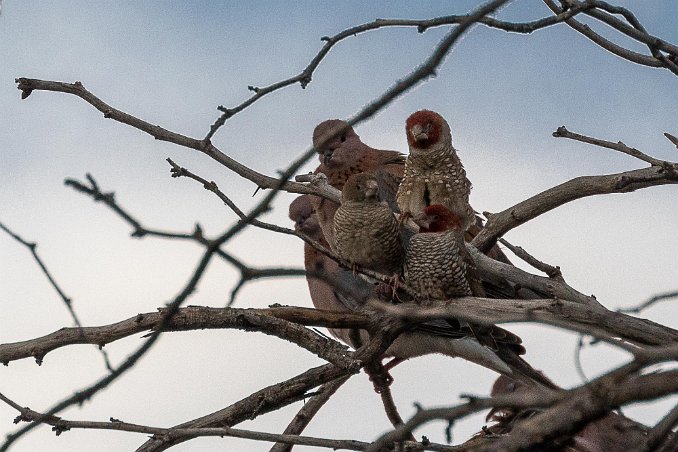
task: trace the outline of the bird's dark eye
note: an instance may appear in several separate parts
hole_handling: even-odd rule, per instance
[[[341,135],[340,140],[341,142],[345,142],[346,140],[346,135]]]

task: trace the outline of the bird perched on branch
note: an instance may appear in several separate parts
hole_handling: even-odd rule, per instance
[[[476,223],[475,214],[469,203],[471,184],[460,160],[452,144],[450,127],[443,117],[434,111],[421,110],[410,115],[406,122],[406,133],[410,152],[405,164],[404,176],[397,192],[397,203],[402,214],[409,216],[419,213],[427,206],[434,204],[440,204],[452,211],[460,220],[463,232]]]
[[[328,183],[341,191],[349,177],[360,172],[368,172],[373,173],[379,184],[379,195],[381,199],[387,202],[392,209],[396,210],[395,194],[403,174],[405,158],[403,154],[395,151],[375,149],[364,143],[350,125],[344,121],[337,119],[331,119],[322,122],[315,127],[313,134],[313,146],[318,150],[320,165],[316,168],[315,173],[324,173],[328,178]],[[321,227],[325,236],[329,243],[333,242],[332,224],[338,204],[319,197],[312,197],[313,204]],[[341,133],[329,141],[325,139],[340,129]]]
[[[480,281],[475,275],[475,264],[465,245],[461,222],[458,216],[442,205],[434,204],[424,208],[412,218],[420,225],[420,231],[411,238],[406,251],[405,264],[405,281],[417,292],[419,304],[429,305],[436,300],[475,295],[483,298],[485,294]]]
[[[405,156],[397,151],[375,149],[364,143],[350,125],[344,121],[336,119],[331,119],[322,122],[315,127],[313,134],[313,145],[318,151],[321,164],[314,172],[327,174],[329,185],[341,190],[350,176],[362,172],[369,172],[374,173],[380,185],[382,199],[388,202],[393,199],[404,170]],[[323,139],[339,129],[344,129],[339,135],[323,144]],[[387,196],[389,190],[391,195]]]
[[[328,178],[329,184],[340,190],[351,175],[361,172],[370,172],[374,174],[379,186],[379,197],[389,205],[394,212],[400,212],[396,196],[405,171],[405,156],[397,151],[375,149],[364,143],[349,124],[339,119],[331,119],[322,122],[315,127],[313,134],[313,144],[318,150],[321,164],[316,168],[315,173],[324,173]],[[322,231],[329,244],[333,242],[332,223],[338,205],[331,201],[314,196],[312,202]],[[492,258],[507,263],[511,263],[496,244],[486,254]],[[467,231],[465,237],[466,241],[471,241],[483,226],[474,223]],[[340,130],[341,134],[328,141],[323,139]]]
[[[610,412],[604,416],[590,422],[574,434],[567,434],[561,437],[550,438],[541,445],[542,450],[570,452],[630,452],[647,450],[646,445],[648,434],[648,428],[641,424],[615,412]],[[508,434],[523,421],[538,415],[547,409],[543,407],[528,407],[520,408],[496,407],[487,414],[486,420],[496,422],[495,424],[483,429],[476,437],[503,435]],[[492,397],[511,394],[519,394],[530,390],[524,383],[503,375],[494,382],[491,392]]]
[[[339,256],[348,261],[353,265],[373,270],[377,272],[396,277],[401,273],[404,255],[404,248],[401,242],[399,225],[390,207],[379,199],[379,185],[374,175],[370,173],[359,173],[349,177],[343,188],[341,204],[334,215],[333,226],[334,242],[332,246]]]
[[[475,263],[466,248],[461,222],[458,216],[445,206],[434,204],[426,207],[413,218],[420,226],[420,231],[411,238],[406,250],[405,263],[405,280],[416,293],[415,301],[421,305],[432,306],[442,304],[446,299],[469,296],[485,297],[485,291],[480,280],[475,274]],[[521,339],[508,331],[493,325],[481,325],[463,321],[448,321],[451,327],[475,340],[476,344],[494,353],[499,362],[492,368],[506,375],[519,375],[552,388],[552,383],[533,368],[519,356],[525,353]],[[509,372],[499,370],[502,364],[510,368]]]

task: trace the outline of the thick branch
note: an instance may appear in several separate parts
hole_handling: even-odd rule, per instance
[[[186,422],[175,427],[180,428],[208,427],[219,426],[232,426],[248,419],[252,419],[261,414],[276,410],[304,397],[307,391],[320,385],[355,372],[355,370],[342,369],[332,364],[327,365],[309,370],[298,376],[286,381],[268,387],[254,393],[228,407],[211,414]],[[384,325],[383,329],[371,337],[370,341],[355,352],[354,358],[364,363],[370,363],[380,357],[403,327],[403,325]],[[191,439],[191,437],[173,438],[164,437],[162,438],[153,438],[140,447],[137,452],[161,451],[181,442]]]
[[[544,411],[516,425],[510,435],[500,439],[490,447],[482,449],[488,452],[498,450],[511,452],[542,445],[549,440],[579,431],[584,425],[605,415],[612,409],[628,403],[654,399],[678,392],[678,370],[633,377],[621,382],[613,372],[579,389],[570,397]]]
[[[33,91],[50,91],[61,92],[74,95],[84,100],[103,113],[105,118],[109,118],[130,126],[146,133],[158,140],[170,142],[182,146],[202,152],[242,177],[253,182],[262,188],[274,188],[280,184],[279,179],[259,173],[245,166],[229,157],[213,145],[209,141],[199,140],[157,126],[112,107],[85,89],[81,82],[71,84],[63,82],[47,81],[37,79],[19,78],[16,81],[20,90],[24,93],[24,98]],[[281,186],[286,191],[303,194],[308,193],[322,195],[315,190],[309,188],[305,185],[293,182],[287,182]]]
[[[510,230],[542,214],[574,200],[600,194],[625,193],[654,186],[678,183],[678,164],[672,163],[669,168],[655,166],[614,174],[595,176],[584,176],[576,178],[549,189],[491,216],[483,230],[473,239],[472,244],[482,251],[486,251],[496,243],[497,239]]]
[[[584,304],[558,299],[517,300],[464,297],[447,300],[445,306],[430,308],[405,303],[398,305],[375,304],[375,306],[407,321],[415,321],[419,322],[442,318],[460,318],[477,323],[486,324],[529,321],[548,324],[594,336],[636,353],[638,347],[660,346],[670,344],[678,344],[678,331],[653,322],[604,309],[593,310]],[[624,346],[617,338],[636,345],[634,347]]]
[[[234,328],[249,331],[259,331],[286,339],[326,356],[331,362],[350,367],[355,364],[348,357],[346,348],[338,344],[298,325],[310,325],[343,328],[368,328],[369,320],[364,315],[336,313],[305,308],[279,308],[257,309],[215,308],[193,306],[179,309],[172,319],[165,327],[165,331],[181,331],[199,329]],[[93,344],[102,347],[107,344],[131,335],[158,328],[165,314],[165,309],[158,312],[142,314],[117,323],[98,327],[64,328],[40,338],[14,343],[0,344],[0,362],[6,365],[11,361],[33,356],[40,363],[47,353],[61,347],[76,344]]]
[[[588,423],[606,414],[612,409],[625,404],[643,400],[652,400],[678,391],[678,370],[674,370],[647,375],[633,376],[642,366],[641,362],[635,361],[610,372],[583,386],[567,391],[529,390],[487,398],[479,398],[471,397],[468,403],[449,408],[439,408],[420,411],[404,424],[383,436],[369,447],[368,451],[380,451],[401,440],[419,426],[436,419],[453,421],[485,409],[496,407],[529,408],[548,407],[541,412],[517,424],[509,435],[503,435],[495,441],[473,447],[473,451],[514,451],[534,448],[538,450],[550,439],[576,432]]]

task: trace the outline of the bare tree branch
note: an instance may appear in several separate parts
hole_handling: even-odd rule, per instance
[[[513,245],[506,240],[502,238],[498,240],[498,241],[509,249],[512,253],[536,269],[546,274],[549,278],[553,278],[559,281],[564,282],[560,268],[560,267],[547,264],[537,259],[521,247]]]
[[[39,267],[59,296],[62,300],[72,318],[74,323],[79,330],[83,327],[72,305],[72,299],[65,294],[51,274],[42,260],[36,251],[37,243],[33,242],[29,242],[23,239],[18,235],[13,232],[0,222],[0,229],[3,230],[17,241],[28,248]],[[112,366],[105,350],[99,350],[102,356],[106,367],[109,371],[112,370]],[[35,357],[39,365],[41,360],[37,357]]]
[[[651,297],[639,305],[634,307],[626,308],[621,308],[617,311],[624,313],[640,313],[645,309],[659,302],[672,299],[678,297],[678,291],[671,291],[664,293],[658,294]]]
[[[320,385],[355,372],[347,369],[342,369],[332,364],[311,369],[298,376],[291,379],[263,389],[252,394],[244,399],[216,412],[179,425],[173,428],[187,428],[221,426],[231,426],[246,420],[287,405],[303,397],[307,391]],[[371,337],[370,341],[354,353],[354,358],[364,363],[369,363],[379,358],[388,347],[396,334],[402,329],[403,325],[393,325],[393,327],[387,326]],[[171,437],[153,438],[142,445],[136,452],[161,451],[181,442],[191,439],[191,436],[176,438]]]
[[[633,353],[635,361],[565,395],[553,391],[514,398],[471,399],[469,403],[444,412],[428,412],[420,419],[454,419],[484,407],[506,406],[548,406],[537,422],[519,423],[516,433],[492,443],[508,450],[537,446],[556,436],[576,432],[578,428],[615,406],[632,401],[650,399],[676,391],[676,370],[641,376],[638,372],[649,363],[675,359],[678,354],[678,332],[654,323],[607,310],[594,299],[578,292],[563,281],[560,272],[517,248],[521,256],[549,275],[549,279],[477,258],[479,270],[504,276],[556,298],[525,301],[466,298],[451,300],[447,306],[429,311],[405,306],[380,306],[396,315],[379,320],[383,330],[372,335],[370,342],[353,353],[331,340],[322,338],[297,324],[343,325],[374,330],[375,320],[364,314],[344,314],[288,309],[203,311],[210,308],[179,308],[196,288],[213,254],[219,255],[241,271],[241,279],[232,292],[232,299],[244,282],[260,277],[277,276],[297,269],[252,269],[219,248],[250,224],[286,234],[294,233],[332,258],[337,256],[302,234],[257,220],[269,208],[279,189],[295,193],[310,193],[336,200],[337,191],[321,184],[290,182],[291,178],[316,151],[309,148],[277,177],[269,177],[236,162],[211,144],[210,139],[227,119],[270,92],[298,82],[304,87],[310,82],[312,73],[334,44],[352,35],[387,26],[417,26],[420,33],[433,26],[457,23],[422,64],[358,112],[348,123],[353,126],[367,119],[420,82],[432,76],[460,37],[475,23],[515,32],[526,33],[564,21],[604,48],[631,61],[676,71],[676,47],[647,33],[631,11],[599,1],[569,2],[569,8],[558,8],[549,0],[545,1],[556,15],[528,23],[509,23],[486,17],[508,0],[494,0],[468,14],[420,21],[379,20],[346,30],[331,38],[300,75],[263,88],[249,87],[256,94],[234,109],[219,108],[223,113],[202,141],[158,127],[107,105],[77,82],[73,84],[21,78],[16,81],[24,99],[34,90],[58,91],[79,96],[110,118],[143,131],[159,139],[203,152],[235,173],[271,191],[246,214],[212,183],[171,162],[173,176],[189,176],[217,195],[240,219],[214,241],[204,238],[198,226],[193,234],[177,234],[148,230],[104,194],[90,177],[91,188],[73,181],[72,186],[103,201],[134,228],[134,235],[150,234],[170,238],[195,240],[206,248],[188,282],[166,309],[105,327],[64,329],[47,336],[20,343],[0,345],[0,362],[31,356],[41,359],[49,350],[72,343],[95,343],[101,345],[139,331],[153,330],[148,339],[109,375],[43,413],[25,411],[29,425],[8,437],[0,450],[5,450],[19,437],[41,422],[56,422],[54,414],[71,405],[85,401],[129,369],[149,350],[161,332],[198,328],[236,328],[266,332],[291,341],[330,361],[327,365],[312,369],[284,382],[263,389],[222,410],[172,428],[143,432],[157,435],[138,450],[162,450],[203,434],[239,435],[290,444],[311,444],[325,448],[325,439],[232,430],[230,426],[300,400],[321,383],[330,388],[357,372],[362,365],[373,365],[407,322],[451,317],[487,323],[527,320],[550,324],[592,335]],[[644,169],[615,174],[574,179],[535,196],[490,218],[486,229],[473,241],[483,251],[509,230],[545,212],[574,199],[595,194],[624,192],[678,181],[678,164],[660,161],[628,146],[570,133],[563,127],[557,134],[624,152],[653,165]],[[573,18],[582,11],[649,47],[652,57],[633,52],[609,42]],[[418,423],[405,423],[391,414],[391,419],[398,428],[389,441],[403,442]],[[330,392],[306,411],[311,418],[330,396]],[[298,435],[308,421],[302,420],[289,426]],[[365,449],[368,444],[356,442],[344,444]],[[453,450],[444,446],[431,445],[430,450]],[[130,429],[150,427],[121,423]],[[429,447],[420,443],[406,442],[413,447]],[[612,15],[622,14],[627,24]],[[0,394],[1,399],[23,412]],[[384,275],[365,273],[378,279]],[[368,446],[378,451],[378,443]]]
[[[0,393],[0,399],[19,411],[20,415],[14,422],[23,421],[28,422],[37,421],[51,425],[57,436],[66,431],[73,429],[88,429],[121,431],[150,434],[161,436],[183,437],[188,436],[193,437],[224,436],[249,439],[259,441],[274,441],[290,445],[305,445],[325,448],[355,450],[359,451],[364,450],[368,443],[352,440],[336,440],[287,434],[275,434],[224,427],[218,428],[201,428],[171,429],[128,423],[112,418],[110,422],[80,421],[67,420],[56,416],[48,416],[18,405]]]
[[[289,435],[299,435],[306,427],[323,406],[350,377],[349,375],[324,384],[304,405],[292,420],[283,433]],[[272,446],[269,452],[290,452],[292,449],[292,444],[279,442]]]
[[[678,369],[645,375],[635,375],[648,361],[636,359],[630,363],[612,371],[580,387],[567,391],[550,391],[542,388],[488,398],[471,398],[468,403],[449,408],[440,408],[420,411],[404,424],[383,436],[369,447],[368,451],[380,451],[402,440],[403,436],[410,433],[419,426],[436,419],[455,420],[486,408],[495,407],[548,407],[541,412],[516,424],[510,435],[505,435],[490,443],[473,448],[474,451],[512,451],[523,450],[527,447],[540,447],[550,440],[562,435],[575,433],[587,423],[604,415],[611,409],[633,401],[650,400],[669,394],[678,392]]]
[[[90,183],[89,187],[74,179],[66,179],[65,184],[82,193],[89,195],[97,202],[101,201],[133,227],[132,237],[140,238],[148,236],[170,239],[191,240],[208,247],[212,241],[204,236],[202,229],[198,223],[192,233],[176,233],[146,228],[116,201],[114,192],[105,193],[100,190],[96,180],[88,173],[87,178]],[[254,268],[247,265],[235,257],[220,248],[216,248],[215,253],[238,270],[241,276],[238,282],[231,291],[227,306],[232,306],[239,291],[247,282],[259,279],[286,276],[301,276],[306,275],[306,270],[299,268]],[[219,191],[214,182],[208,182],[175,164],[171,159],[167,159],[173,167],[173,178],[176,171],[202,182],[205,188],[216,193],[219,197],[228,201],[239,217],[244,218],[245,214],[231,202],[226,195]],[[252,219],[251,224],[266,229],[287,234],[297,234],[293,230]]]
[[[370,31],[387,27],[416,27],[419,33],[423,33],[430,28],[451,25],[465,26],[467,22],[484,24],[489,27],[509,32],[522,33],[529,33],[564,21],[592,7],[587,0],[583,5],[573,7],[568,10],[555,15],[534,21],[518,23],[503,21],[484,15],[480,17],[474,16],[474,12],[463,15],[452,15],[424,20],[392,19],[377,19],[372,22],[348,28],[331,37],[325,36],[320,39],[326,43],[303,71],[296,75],[265,87],[248,86],[248,89],[254,93],[251,97],[235,107],[228,108],[221,106],[217,108],[223,113],[210,128],[205,140],[210,141],[219,128],[223,126],[228,119],[251,105],[266,95],[283,88],[299,83],[303,89],[311,82],[313,73],[332,48],[337,44],[346,39]],[[498,7],[489,7],[490,13]]]
[[[663,67],[668,69],[675,73],[674,64],[667,64],[665,58],[660,59],[654,56],[649,56],[636,52],[630,50],[611,42],[592,30],[589,26],[580,22],[573,18],[568,18],[565,23],[604,49],[614,54],[631,62],[652,67]],[[556,14],[561,14],[564,9],[557,6],[552,0],[544,0],[544,3]],[[653,39],[649,35],[645,34],[644,39]],[[592,2],[600,5],[603,2]]]
[[[645,161],[653,161],[651,167],[614,174],[595,176],[586,176],[578,177],[549,189],[498,213],[491,215],[484,229],[473,239],[472,244],[483,252],[493,246],[497,239],[512,229],[548,211],[574,200],[593,195],[615,193],[625,193],[653,186],[678,183],[678,164],[656,160],[638,151],[621,144],[615,144],[598,140],[594,143],[591,140],[587,142],[607,147],[632,155]],[[562,126],[553,136],[573,136]]]
[[[485,298],[463,297],[446,300],[444,306],[426,308],[416,305],[405,303],[399,305],[373,304],[376,308],[401,318],[408,322],[421,322],[443,318],[457,318],[480,324],[487,324],[530,321],[547,324],[591,335],[633,353],[637,353],[641,350],[668,344],[678,344],[678,331],[650,321],[603,309],[592,310],[587,305],[560,299],[501,300]],[[624,344],[620,339],[633,345]]]
[[[653,166],[664,167],[670,168],[673,164],[669,162],[656,159],[634,148],[629,147],[622,142],[621,141],[616,143],[584,135],[571,132],[564,126],[560,126],[553,134],[554,137],[561,138],[566,138],[618,151],[625,154],[629,155],[646,162]]]
[[[661,445],[667,440],[672,430],[678,423],[678,405],[677,405],[649,431],[647,442],[647,450],[658,450]],[[678,435],[674,433],[674,437]]]
[[[182,331],[202,329],[233,328],[249,331],[260,331],[292,341],[308,348],[313,348],[322,353],[329,353],[330,361],[338,362],[346,359],[346,347],[306,329],[299,329],[298,325],[309,325],[342,328],[370,328],[371,322],[366,316],[358,314],[335,313],[306,308],[284,307],[259,309],[215,308],[193,306],[179,309],[170,321],[164,325],[165,331]],[[94,327],[64,328],[42,337],[20,342],[0,344],[0,362],[6,365],[11,361],[33,356],[39,364],[46,354],[58,348],[75,344],[93,344],[100,347],[128,336],[146,331],[155,331],[161,326],[167,310],[162,308],[159,312],[140,314],[123,321],[104,326]],[[345,360],[343,365],[355,365]]]

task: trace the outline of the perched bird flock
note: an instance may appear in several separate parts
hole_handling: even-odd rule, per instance
[[[399,152],[375,149],[363,143],[352,127],[343,121],[334,119],[322,122],[314,129],[313,142],[321,162],[314,173],[325,173],[330,185],[342,191],[341,204],[313,195],[301,195],[290,206],[289,216],[295,223],[295,229],[330,249],[351,265],[343,269],[337,262],[305,243],[304,253],[308,284],[312,302],[316,308],[341,312],[357,310],[370,298],[395,303],[407,302],[425,306],[444,305],[446,300],[459,297],[495,295],[476,275],[474,262],[465,245],[483,227],[469,203],[471,184],[453,145],[450,128],[446,120],[436,112],[421,109],[406,119],[406,136],[409,147],[408,158]],[[431,353],[463,358],[525,383],[554,387],[553,383],[520,357],[525,351],[518,336],[494,325],[479,325],[459,320],[440,319],[419,324],[399,335],[384,354],[400,360]],[[330,333],[355,349],[368,338],[366,331],[331,329]],[[355,271],[358,269],[372,270],[388,278],[390,290],[384,290],[384,283],[374,285]],[[496,246],[487,253],[491,258],[509,262]],[[401,281],[411,289],[409,294],[397,290]],[[408,227],[411,219],[419,230]]]

